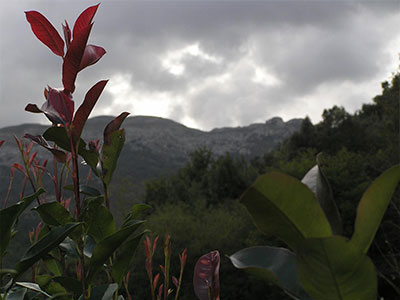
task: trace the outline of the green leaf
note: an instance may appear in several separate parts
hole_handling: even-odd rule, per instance
[[[10,241],[12,237],[12,230],[22,212],[40,195],[46,191],[42,188],[39,188],[35,193],[22,199],[21,201],[7,208],[0,210],[0,257],[2,257],[5,253]]]
[[[365,192],[360,201],[357,210],[357,216],[355,222],[355,230],[351,240],[351,242],[358,246],[366,254],[370,246],[378,229],[384,214],[400,181],[400,165],[397,165],[387,170],[374,181]]]
[[[276,236],[287,244],[295,251],[301,241],[308,237],[324,237],[332,235],[329,223],[326,218],[315,196],[309,188],[296,179],[290,176],[276,172],[272,172],[261,176],[242,196],[240,200],[246,207],[259,229],[266,234]]]
[[[352,300],[356,299],[371,300],[375,300],[377,295],[377,278],[375,268],[371,260],[357,247],[352,243],[348,242],[344,237],[338,236],[323,238],[314,238],[306,239],[299,247],[297,255],[298,266],[301,283],[309,295],[316,300]]]
[[[80,185],[79,188],[79,192],[88,196],[97,197],[97,196],[101,196],[101,194],[97,189],[87,185]],[[74,191],[74,186],[72,185],[66,185],[68,186],[64,186],[64,189],[72,191]]]
[[[10,292],[5,299],[6,300],[23,300],[27,291],[27,289],[25,288],[19,288],[15,290]]]
[[[68,237],[66,237],[63,242],[61,242],[59,246],[62,250],[66,252],[67,257],[73,258],[77,258],[78,259],[80,257],[78,252],[76,243],[70,238]]]
[[[54,202],[45,203],[38,206],[38,207],[34,208],[34,210],[38,212],[43,222],[49,225],[58,226],[63,226],[74,221],[74,219],[68,210],[58,202],[54,200]]]
[[[103,181],[108,187],[111,181],[113,173],[117,165],[117,162],[125,141],[125,133],[124,129],[120,129],[110,134],[110,144],[104,144],[102,150],[101,156],[103,176]]]
[[[91,257],[96,246],[96,242],[95,241],[91,236],[87,235],[85,239],[84,250],[84,255],[85,255],[90,258]]]
[[[289,294],[294,296],[300,300],[311,299],[304,290],[300,282],[296,262],[296,256],[290,251],[288,249],[265,246],[260,246],[256,247],[246,248],[237,252],[231,256],[229,258],[234,266],[239,269],[243,269],[252,274],[265,279],[279,286]]]
[[[88,204],[87,212],[85,212],[85,221],[88,227],[87,234],[93,238],[97,243],[109,236],[116,232],[116,226],[112,215],[108,208],[102,205],[97,202],[93,201]]]
[[[138,227],[144,223],[144,221],[131,221],[128,225],[122,228],[118,231],[98,243],[95,248],[89,264],[88,278],[88,282],[91,282],[96,274],[107,260],[129,237]]]
[[[29,248],[26,253],[21,259],[15,268],[17,272],[16,278],[38,261],[42,258],[50,251],[61,243],[68,235],[71,231],[82,223],[71,223],[64,226],[57,227],[53,227],[51,231],[44,236],[38,241]]]
[[[43,136],[46,140],[55,142],[59,147],[67,151],[71,152],[70,139],[69,141],[68,135],[64,127],[51,127],[44,132]],[[98,159],[98,154],[95,149],[86,149],[86,142],[80,137],[78,149],[78,153],[92,169],[97,176],[98,172],[97,169]]]
[[[114,281],[120,285],[124,275],[128,272],[131,266],[132,259],[138,246],[142,236],[150,231],[146,230],[141,233],[136,235],[131,239],[125,242],[120,248],[120,250],[113,264],[112,274]]]
[[[16,285],[19,286],[26,288],[35,292],[41,293],[42,294],[48,297],[50,297],[51,296],[44,291],[43,291],[37,283],[27,282],[16,282]]]
[[[67,290],[58,282],[54,281],[52,276],[48,275],[37,275],[35,278],[40,287],[44,290],[49,294],[54,296],[55,295],[59,295],[56,299],[63,300],[67,300],[71,298],[71,297],[65,295],[69,295],[68,294]]]
[[[76,279],[71,277],[57,276],[58,277],[53,277],[52,280],[60,284],[66,289],[74,294],[75,298],[81,294],[82,294],[82,283]]]
[[[334,200],[332,190],[330,185],[327,179],[323,173],[320,167],[318,156],[317,157],[317,164],[311,169],[307,173],[302,180],[302,184],[303,183],[309,187],[315,195],[329,222],[331,226],[333,234],[338,234],[339,236],[342,232],[342,224],[338,208]]]
[[[49,258],[44,258],[44,260],[46,267],[48,270],[49,271],[56,276],[61,276],[62,274],[62,270],[57,261],[57,260],[51,257]]]
[[[93,287],[91,290],[90,296],[88,300],[113,300],[113,296],[116,291],[117,291],[118,287],[119,286],[115,283],[111,284],[109,284],[98,286]],[[79,300],[83,300],[83,296],[82,295],[79,299]]]
[[[145,204],[135,204],[132,208],[130,213],[125,217],[123,224],[125,224],[132,220],[137,219],[141,214],[147,210],[153,208],[149,205]]]

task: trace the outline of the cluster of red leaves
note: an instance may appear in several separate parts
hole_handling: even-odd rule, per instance
[[[45,89],[44,94],[46,101],[40,109],[34,104],[28,104],[25,109],[30,112],[37,113],[44,113],[53,124],[60,125],[70,128],[75,141],[79,140],[83,127],[106,84],[108,80],[104,80],[97,83],[88,91],[83,102],[74,115],[74,103],[72,95],[75,89],[75,81],[78,73],[85,68],[96,63],[106,52],[102,47],[88,44],[88,39],[93,25],[92,21],[99,5],[95,5],[88,8],[80,14],[73,26],[72,34],[67,21],[63,25],[64,41],[55,28],[43,15],[36,11],[29,11],[25,12],[27,21],[30,23],[32,30],[36,37],[42,42],[55,54],[59,56],[63,59],[62,68],[62,80],[63,88],[59,89],[54,89],[50,87]]]

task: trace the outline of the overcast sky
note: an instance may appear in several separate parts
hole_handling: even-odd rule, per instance
[[[127,110],[133,115],[151,115],[169,118],[191,127],[207,130],[217,127],[242,126],[280,116],[285,120],[308,116],[316,123],[320,120],[323,109],[339,104],[352,113],[380,93],[380,82],[391,79],[391,74],[398,70],[400,46],[400,1],[206,1],[111,1],[102,1],[97,13],[89,43],[105,47],[107,53],[98,63],[79,73],[74,98],[76,107],[80,104],[87,90],[100,79],[110,79],[92,115],[117,114]],[[61,58],[56,56],[34,36],[24,14],[25,10],[36,10],[44,14],[62,35],[61,23],[67,19],[71,27],[81,11],[98,2],[90,1],[22,1],[0,1],[0,127],[29,122],[49,123],[44,116],[24,112],[27,102],[42,104],[44,86],[61,87]]]

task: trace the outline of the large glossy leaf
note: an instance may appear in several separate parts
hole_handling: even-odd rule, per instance
[[[42,188],[39,188],[35,193],[22,199],[21,201],[7,208],[0,210],[0,257],[4,255],[11,239],[12,230],[18,218],[25,209],[40,195],[46,191]]]
[[[56,276],[58,277],[53,277],[52,280],[60,284],[66,289],[74,294],[75,298],[81,294],[82,292],[82,285],[81,281],[78,281],[77,279],[70,277]]]
[[[130,224],[122,228],[110,236],[101,241],[97,244],[95,248],[92,256],[90,260],[88,274],[88,283],[92,281],[103,265],[107,260],[129,237],[138,227],[144,223],[144,221],[131,221]]]
[[[64,57],[64,42],[59,34],[52,24],[46,19],[43,15],[36,11],[25,11],[27,21],[30,23],[32,31],[38,39],[48,47],[49,47],[52,52],[59,56]]]
[[[112,215],[110,211],[105,206],[98,203],[98,202],[93,201],[88,204],[87,212],[86,210],[85,215],[85,220],[87,224],[88,228],[86,233],[93,238],[97,243],[116,232],[116,226]]]
[[[366,254],[371,244],[378,229],[384,214],[397,187],[398,187],[400,180],[400,165],[396,165],[386,171],[371,184],[362,197],[357,209],[357,215],[355,223],[355,230],[351,240],[357,246]]]
[[[125,141],[125,133],[124,129],[120,129],[110,134],[110,143],[103,145],[101,157],[103,174],[103,179],[104,183],[108,186],[111,181],[113,173],[117,165],[117,162]]]
[[[115,260],[113,264],[112,274],[114,281],[120,285],[124,275],[130,270],[131,265],[133,257],[141,239],[144,234],[150,232],[147,230],[141,233],[136,235],[132,238],[124,243],[120,248]]]
[[[315,300],[352,300],[356,299],[371,300],[375,300],[377,295],[377,278],[375,268],[371,260],[357,247],[352,243],[348,242],[344,237],[338,236],[323,238],[316,238],[306,239],[300,246],[297,254],[298,266],[301,283],[309,295]]]
[[[73,121],[73,125],[72,132],[75,142],[79,140],[83,129],[86,122],[90,114],[102,92],[104,88],[108,81],[109,80],[103,80],[95,84],[86,94],[83,102],[80,106],[76,112]]]
[[[296,262],[296,256],[289,249],[265,246],[257,246],[259,247],[254,247],[242,249],[229,257],[232,263],[236,268],[243,269],[252,274],[278,285],[289,294],[294,296],[299,299],[303,300],[307,299],[311,300],[311,298],[304,290],[300,282]]]
[[[203,300],[219,300],[220,298],[219,274],[220,260],[220,253],[216,250],[208,253],[199,258],[195,266],[193,278],[193,284],[195,293],[198,299]]]
[[[58,202],[54,201],[55,202],[50,202],[42,204],[34,209],[34,210],[38,212],[43,222],[44,222],[49,225],[58,226],[63,226],[74,221],[74,219],[68,210]]]
[[[91,289],[91,293],[89,298],[87,299],[90,300],[112,300],[113,298],[114,293],[116,292],[118,288],[118,284],[114,283],[112,284],[107,284],[99,286],[95,286]],[[83,296],[82,296],[77,300],[83,300]]]
[[[65,128],[61,127],[50,127],[44,132],[43,136],[46,140],[55,142],[59,147],[65,150],[70,152],[71,150],[69,139]],[[86,142],[82,139],[80,139],[78,149],[78,154],[83,157],[85,161],[92,169],[96,174],[97,172],[98,155],[96,151],[91,149],[89,151],[86,147]]]
[[[313,191],[331,226],[333,234],[338,234],[339,236],[342,232],[342,224],[339,212],[335,201],[334,200],[332,191],[329,183],[322,171],[319,164],[317,156],[317,164],[306,174],[302,180],[302,182],[306,185]]]
[[[329,223],[316,198],[309,188],[293,177],[283,174],[275,172],[271,172],[260,177],[242,196],[240,201],[245,205],[259,229],[266,234],[275,236],[279,238],[287,244],[295,251],[301,241],[308,237],[324,237],[332,235]]]
[[[68,235],[71,231],[82,223],[70,223],[65,226],[53,227],[51,231],[44,236],[38,241],[29,248],[26,253],[21,259],[15,268],[18,272],[16,276],[17,277],[46,255],[50,251],[60,244]]]

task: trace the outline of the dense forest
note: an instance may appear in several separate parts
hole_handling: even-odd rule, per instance
[[[188,260],[184,275],[182,295],[184,299],[194,299],[191,281],[195,262],[201,255],[212,250],[218,249],[222,256],[229,255],[242,248],[255,245],[269,244],[280,245],[279,241],[266,238],[255,227],[245,209],[238,203],[237,199],[259,175],[272,170],[280,171],[301,179],[315,163],[315,157],[319,152],[323,170],[331,184],[333,194],[342,216],[345,236],[351,237],[357,205],[362,193],[375,178],[385,170],[399,162],[400,156],[399,124],[400,74],[395,74],[390,82],[382,82],[382,93],[374,98],[372,103],[363,105],[361,109],[353,114],[348,113],[343,107],[334,107],[323,111],[322,121],[314,125],[308,117],[303,121],[301,129],[272,151],[263,156],[248,160],[228,153],[217,157],[208,148],[201,148],[191,154],[189,162],[175,174],[147,182],[142,201],[153,206],[153,211],[149,214],[147,226],[153,233],[153,237],[157,235],[163,236],[167,226],[171,235],[173,251],[172,262],[172,273],[179,274],[179,264],[178,255],[184,248],[188,248]],[[398,299],[400,282],[400,208],[399,193],[397,192],[389,207],[369,253],[378,271],[379,277],[379,295],[385,299]],[[227,258],[222,257],[220,273],[221,299],[290,299],[276,287],[270,286],[263,281],[248,276],[240,270],[234,269]],[[144,299],[149,297],[142,252],[136,256],[134,275],[131,286],[135,298]],[[162,249],[154,258],[162,263]]]

